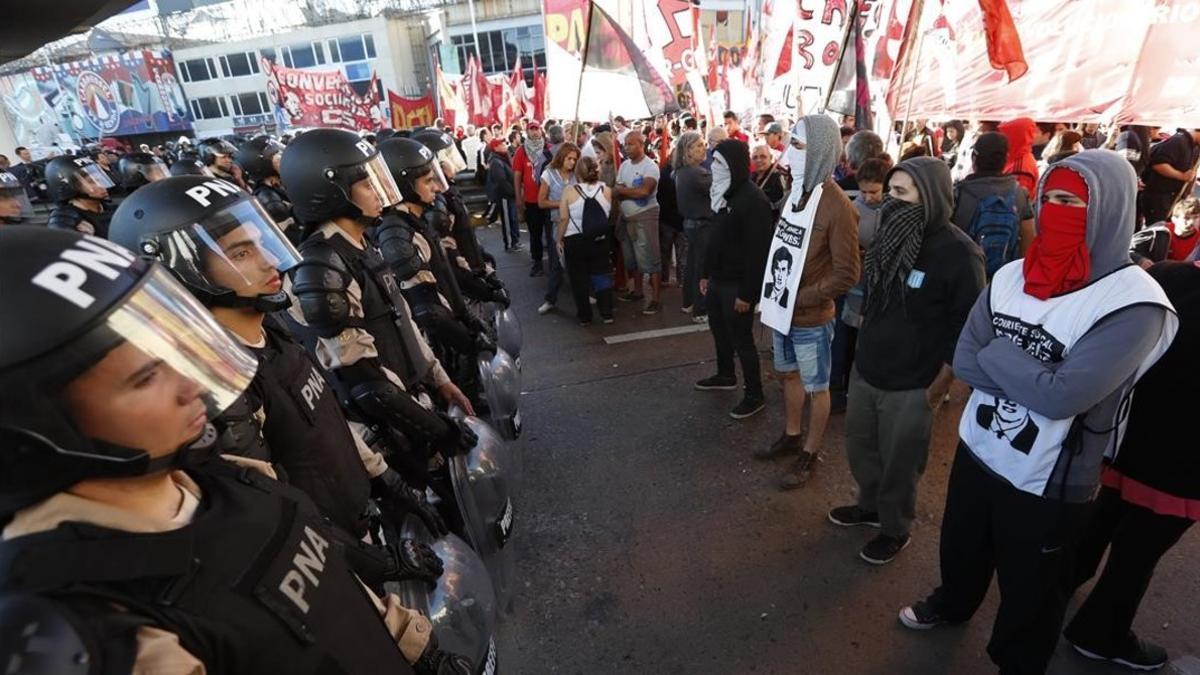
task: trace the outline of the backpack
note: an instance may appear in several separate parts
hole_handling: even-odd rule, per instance
[[[965,231],[982,249],[985,257],[987,277],[989,281],[997,270],[1017,257],[1019,249],[1019,228],[1020,222],[1016,207],[1016,192],[1018,187],[1014,186],[1007,195],[988,195],[980,200],[969,225]]]
[[[574,185],[576,190],[584,201],[580,226],[581,234],[590,239],[597,240],[607,237],[609,233],[609,218],[603,207],[596,198],[596,197],[604,187],[600,187],[590,196],[585,193],[580,185]]]

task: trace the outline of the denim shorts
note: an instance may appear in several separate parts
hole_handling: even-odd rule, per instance
[[[788,335],[773,331],[774,369],[779,372],[798,372],[808,392],[825,391],[829,389],[832,357],[831,347],[834,336],[834,320],[821,326],[813,327],[792,327]]]

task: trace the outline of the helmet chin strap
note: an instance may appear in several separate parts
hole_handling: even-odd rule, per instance
[[[244,297],[231,292],[211,296],[210,305],[231,308],[248,308],[266,314],[284,310],[291,306],[291,298],[281,289],[279,292],[271,294],[260,294],[253,297]]]

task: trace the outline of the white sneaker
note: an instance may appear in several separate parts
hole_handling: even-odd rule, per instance
[[[692,317],[692,323],[697,324],[708,324],[708,317],[706,313],[705,315],[695,316]]]
[[[691,314],[693,308],[689,305],[690,306],[681,307],[681,312],[685,314]]]
[[[547,301],[545,301],[538,307],[537,312],[540,315],[544,315],[548,313],[554,309],[555,305]]]
[[[589,296],[589,304],[594,305],[598,304],[597,303],[597,299],[593,296]]]

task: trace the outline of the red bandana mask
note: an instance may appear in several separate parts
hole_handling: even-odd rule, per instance
[[[1024,261],[1025,293],[1042,300],[1078,289],[1087,283],[1090,275],[1090,253],[1087,247],[1087,208],[1068,206],[1047,202],[1041,205],[1038,222],[1039,232],[1026,254]],[[1089,198],[1088,188],[1082,176],[1070,169],[1059,167],[1052,170],[1043,183],[1042,194],[1054,189],[1065,190],[1087,202]]]

